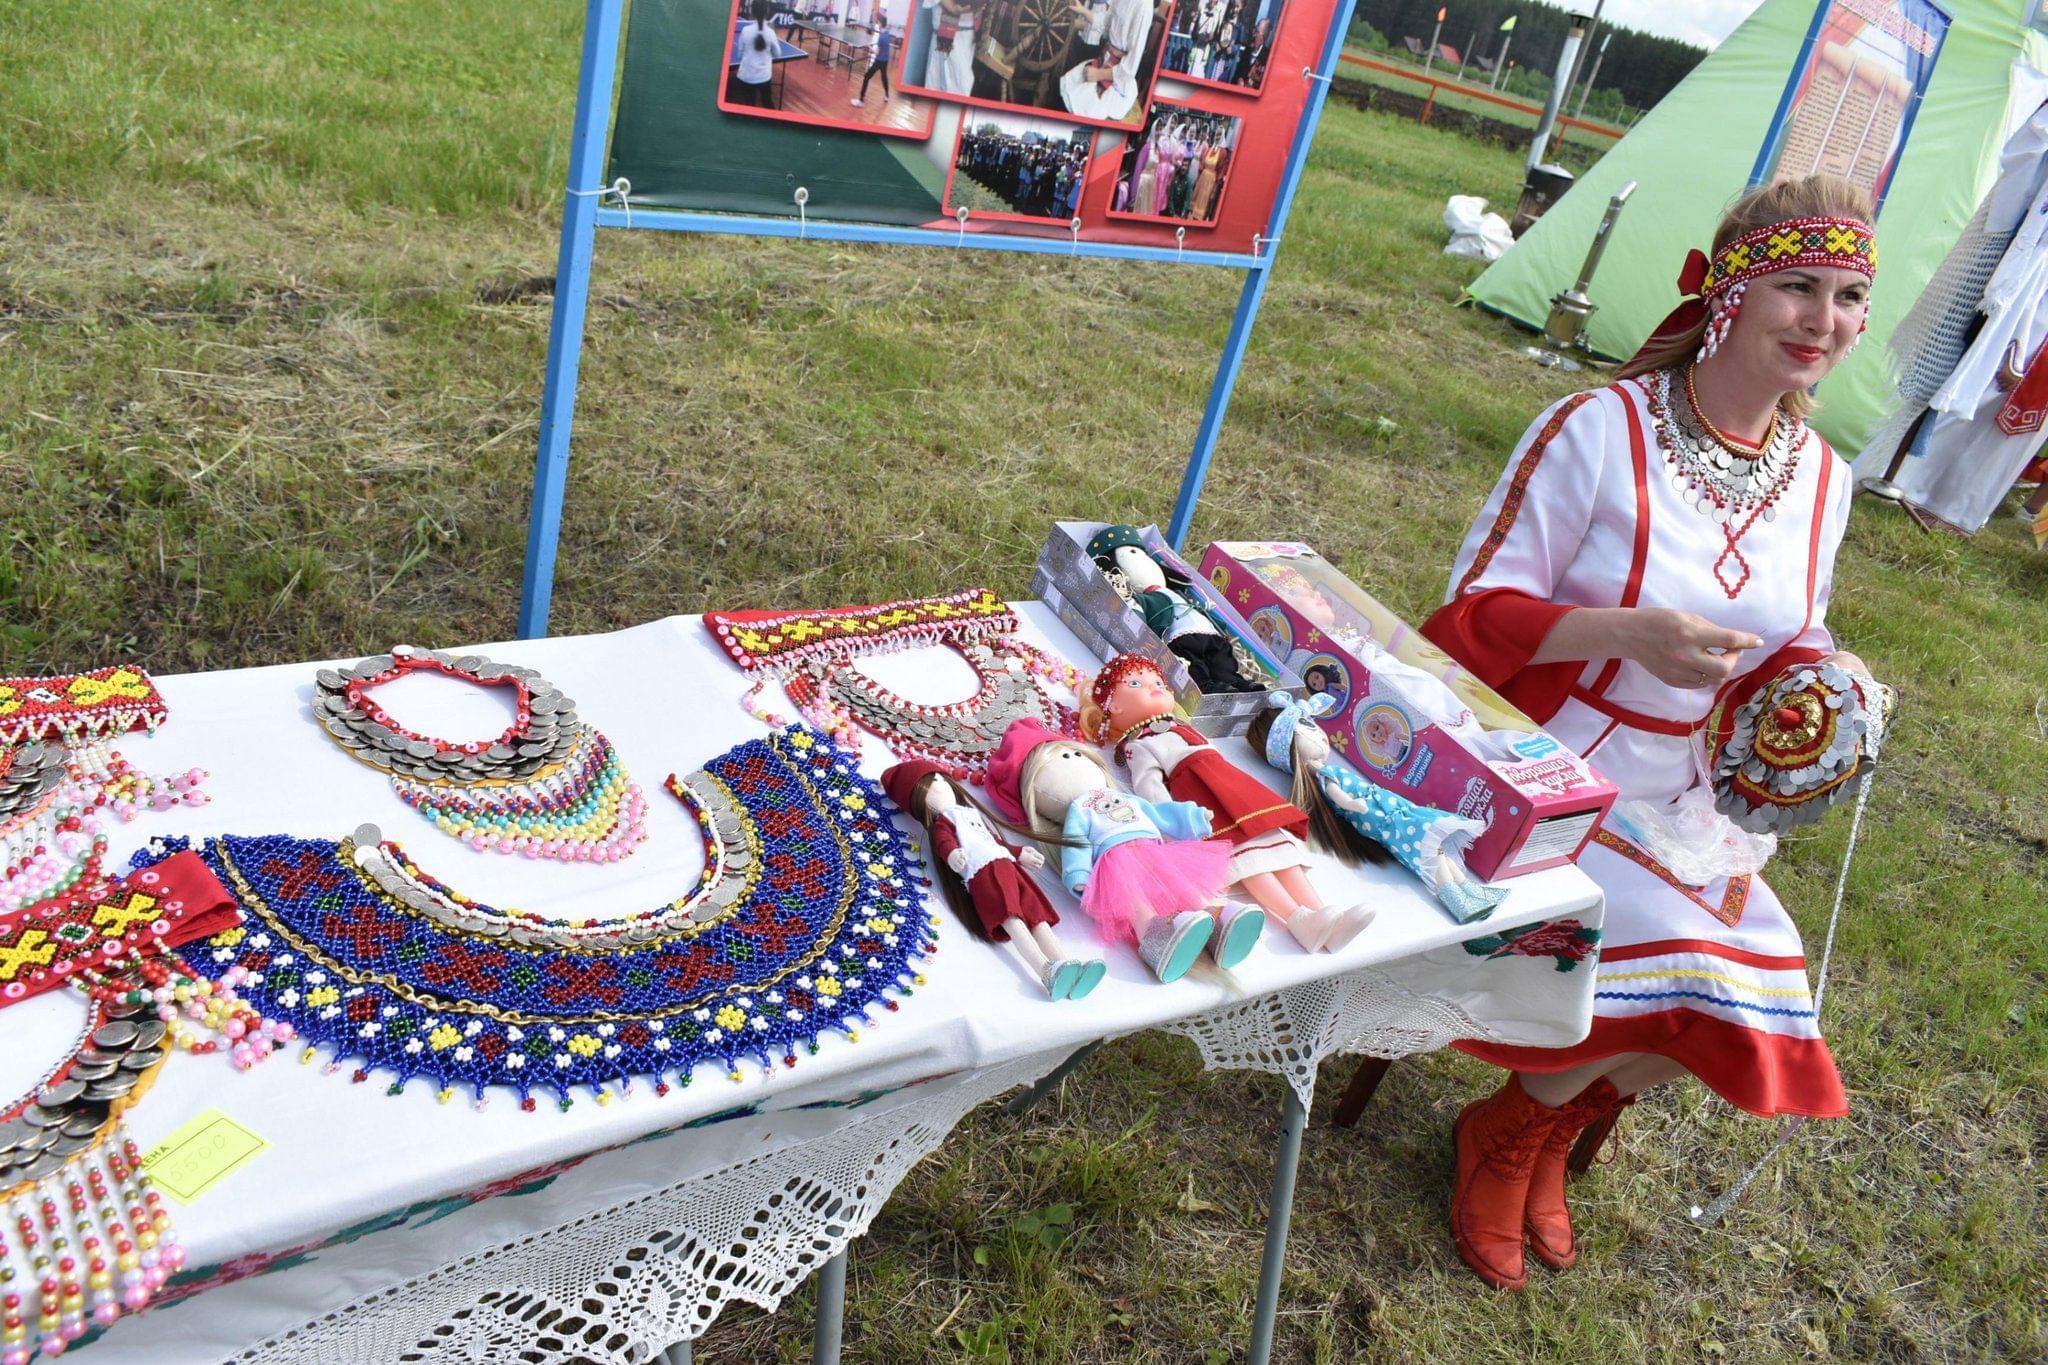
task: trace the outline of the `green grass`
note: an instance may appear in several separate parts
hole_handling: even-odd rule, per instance
[[[370,652],[404,637],[456,644],[512,634],[549,306],[521,283],[552,272],[578,38],[573,6],[443,4],[55,6],[0,2],[0,640],[0,672],[71,668],[132,656],[163,672]],[[2048,876],[2048,565],[2004,522],[1968,542],[1924,537],[1887,508],[1859,505],[1838,568],[1835,626],[1904,696],[1854,877],[1827,1008],[1855,1116],[1808,1130],[1718,1230],[1695,1231],[1682,1211],[1730,1183],[1772,1136],[1690,1084],[1660,1091],[1628,1116],[1620,1158],[1574,1189],[1588,1251],[1580,1267],[1513,1297],[1480,1289],[1444,1234],[1449,1118],[1488,1073],[1453,1055],[1400,1064],[1357,1131],[1325,1122],[1349,1068],[1330,1067],[1306,1142],[1277,1352],[1279,1360],[2024,1359],[2048,1356],[2048,1046],[2043,886]],[[1232,274],[1068,260],[607,233],[598,251],[554,622],[566,634],[716,606],[837,603],[983,583],[1020,594],[1050,519],[1165,515],[1238,290]],[[1281,1090],[1273,1078],[1202,1071],[1187,1044],[1152,1035],[1114,1044],[1028,1122],[977,1113],[901,1189],[853,1262],[849,1359],[1194,1363],[1233,1358],[1247,1331]],[[1455,545],[1528,418],[1570,383],[1519,358],[1520,335],[1452,303],[1476,267],[1442,257],[1441,204],[1454,191],[1511,203],[1520,175],[1515,153],[1332,104],[1290,224],[1193,538],[1295,536],[1314,542],[1411,619],[1437,599]],[[1845,817],[1786,843],[1772,880],[1817,936],[1847,829]],[[802,1304],[779,1316],[729,1313],[698,1354],[704,1362],[806,1359]]]

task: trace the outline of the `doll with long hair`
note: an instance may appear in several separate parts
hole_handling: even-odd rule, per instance
[[[1084,998],[1107,973],[1103,960],[1073,955],[1053,931],[1059,917],[1045,894],[1029,874],[1045,864],[1040,850],[1011,844],[994,831],[998,828],[1025,833],[991,816],[938,765],[923,759],[896,763],[882,774],[882,785],[901,810],[925,828],[933,860],[933,874],[953,912],[984,941],[1002,944],[1016,962],[1043,985],[1052,1000]]]
[[[1011,723],[989,765],[986,789],[997,811],[1060,853],[1062,884],[1079,899],[1103,940],[1130,943],[1162,983],[1184,976],[1213,938],[1222,943],[1213,956],[1224,967],[1234,966],[1250,951],[1264,922],[1256,911],[1235,919],[1229,933],[1219,935],[1217,916],[1229,878],[1229,847],[1211,839],[1208,813],[1189,802],[1152,803],[1117,790],[1108,766],[1090,746],[1056,734],[1028,717]]]
[[[1308,811],[1311,843],[1349,864],[1385,862],[1390,856],[1414,873],[1451,917],[1462,924],[1487,915],[1508,893],[1472,878],[1463,861],[1463,851],[1486,828],[1481,822],[1418,804],[1364,779],[1346,765],[1333,760],[1329,740],[1313,719],[1335,708],[1326,693],[1300,701],[1278,691],[1268,696],[1269,705],[1255,714],[1245,738],[1270,764],[1291,777],[1293,801]]]
[[[1237,889],[1285,926],[1300,945],[1311,952],[1340,950],[1371,922],[1372,912],[1360,906],[1329,907],[1307,876],[1309,815],[1227,760],[1201,734],[1178,717],[1173,694],[1155,664],[1141,656],[1128,653],[1109,660],[1082,698],[1081,733],[1107,747],[1130,770],[1134,792],[1150,800],[1189,800],[1209,811],[1215,839],[1230,844],[1230,876]],[[1234,906],[1225,916],[1244,910]]]

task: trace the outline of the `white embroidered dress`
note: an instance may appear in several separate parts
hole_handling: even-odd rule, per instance
[[[1687,503],[1654,430],[1646,377],[1559,402],[1529,429],[1465,541],[1453,566],[1451,601],[1497,588],[1565,607],[1671,607],[1763,637],[1752,666],[1788,647],[1833,652],[1825,620],[1834,557],[1846,525],[1851,488],[1847,469],[1815,433],[1803,431],[1793,476],[1767,519],[1757,516],[1731,545],[1725,529]],[[1847,1107],[1832,1059],[1816,1025],[1798,929],[1760,877],[1742,875],[1686,886],[1611,821],[1579,861],[1608,897],[1592,1029],[1585,1043],[1559,1050],[1468,1045],[1467,1051],[1520,1070],[1558,1070],[1620,1052],[1672,1055],[1733,1103],[1753,1112],[1840,1116]],[[1612,779],[1624,798],[1663,807],[1700,782],[1691,732],[1714,707],[1714,690],[1672,688],[1632,661],[1590,661],[1545,728]]]

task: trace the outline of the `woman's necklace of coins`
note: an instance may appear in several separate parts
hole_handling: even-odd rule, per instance
[[[1775,519],[1775,504],[1797,472],[1796,454],[1803,436],[1802,425],[1780,411],[1773,414],[1771,434],[1762,447],[1747,450],[1725,439],[1700,413],[1693,392],[1690,370],[1686,373],[1684,398],[1674,402],[1672,369],[1659,371],[1648,388],[1650,410],[1659,445],[1664,452],[1673,487],[1697,513],[1725,527],[1748,513],[1752,522],[1758,513],[1767,522]]]
[[[1076,719],[1073,710],[1052,700],[1038,681],[1073,683],[1056,675],[1056,665],[1021,642],[1007,642],[1000,652],[986,642],[954,646],[974,671],[978,684],[975,695],[960,701],[933,705],[909,701],[862,673],[849,658],[810,659],[787,684],[792,695],[806,711],[843,712],[864,728],[878,735],[899,758],[925,758],[938,764],[958,780],[979,782],[1008,725],[1019,718],[1033,717],[1057,733],[1072,733]]]
[[[626,857],[644,838],[645,802],[608,739],[578,719],[574,703],[534,670],[469,655],[455,656],[397,645],[390,654],[373,656],[347,669],[321,669],[316,678],[315,716],[336,741],[362,761],[387,772],[399,797],[445,832],[480,850],[568,861],[610,862]],[[418,734],[401,726],[368,696],[372,688],[410,673],[431,671],[480,686],[513,688],[516,695],[515,722],[495,739],[459,743]]]
[[[121,1124],[120,1115],[148,1087],[169,1051],[166,1026],[142,1005],[87,997],[85,1022],[77,1041],[34,1089],[0,1111],[0,1188],[9,1189],[4,1218],[0,1218],[0,1294],[9,1301],[0,1329],[0,1359],[26,1361],[32,1348],[54,1358],[94,1326],[108,1327],[124,1313],[142,1310],[185,1259],[167,1211],[142,1165],[140,1149]]]

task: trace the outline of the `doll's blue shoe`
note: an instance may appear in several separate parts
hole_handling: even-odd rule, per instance
[[[1067,998],[1077,1000],[1086,997],[1106,976],[1106,963],[1099,959],[1078,961],[1077,965],[1079,969],[1077,979]]]
[[[1046,962],[1041,969],[1041,977],[1050,999],[1057,1001],[1071,998],[1080,978],[1082,963],[1069,959]]]
[[[1266,917],[1263,909],[1257,906],[1231,902],[1224,905],[1216,916],[1217,930],[1210,944],[1210,951],[1218,966],[1227,969],[1233,968],[1249,956],[1263,932]]]
[[[1201,911],[1184,911],[1170,919],[1154,918],[1140,938],[1138,949],[1140,957],[1162,983],[1169,983],[1179,979],[1192,967],[1215,930],[1215,920]]]

